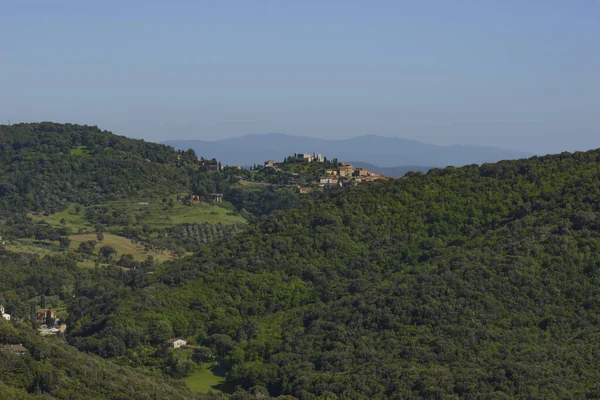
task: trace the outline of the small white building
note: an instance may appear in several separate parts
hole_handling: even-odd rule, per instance
[[[320,178],[319,184],[337,185],[339,181],[337,178]]]
[[[181,347],[187,345],[187,341],[183,340],[184,339],[172,338],[167,341],[170,347],[176,349]]]
[[[2,305],[0,305],[0,313],[2,314],[2,318],[9,321],[11,320],[11,318],[10,314],[6,314],[5,311],[4,306]]]

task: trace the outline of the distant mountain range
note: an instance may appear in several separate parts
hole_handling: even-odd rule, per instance
[[[456,166],[530,157],[530,153],[499,148],[464,145],[439,146],[401,138],[392,138],[370,135],[338,140],[332,140],[272,133],[270,134],[254,134],[214,141],[192,140],[170,140],[163,143],[179,149],[194,149],[197,155],[217,159],[224,164],[244,166],[263,163],[267,159],[280,160],[295,153],[321,153],[328,158],[336,158],[341,161],[356,160],[384,168],[403,166],[399,168]]]

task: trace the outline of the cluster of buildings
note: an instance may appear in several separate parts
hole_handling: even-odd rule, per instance
[[[325,162],[325,157],[321,153],[317,153],[313,152],[312,154],[308,153],[295,153],[292,157],[301,160],[305,160],[309,162]],[[280,163],[274,160],[267,160],[263,163],[265,167],[277,167]]]
[[[208,170],[215,171],[221,171],[221,166],[219,162],[218,162],[214,159],[209,160],[202,157],[195,162],[200,166],[202,166],[208,168]]]
[[[39,324],[38,332],[43,336],[55,335],[60,336],[64,336],[66,332],[66,325],[60,319],[56,317],[54,313],[51,309],[42,308],[36,311],[36,319]],[[0,304],[0,313],[5,320],[10,321],[11,319],[11,315],[6,313],[4,306]],[[51,321],[51,326],[48,326],[48,319],[52,320]]]
[[[328,169],[324,172],[326,176],[319,178],[318,182],[318,186],[322,188],[337,186],[353,186],[362,183],[371,182],[377,180],[386,180],[391,178],[363,168],[355,168],[350,164],[346,163],[334,169]]]
[[[322,154],[313,152],[312,155],[308,153],[296,153],[296,158],[307,160],[309,162],[314,162],[312,161],[320,162],[324,162],[325,160]]]
[[[321,190],[338,186],[342,187],[347,186],[355,186],[362,183],[371,182],[377,180],[386,180],[391,178],[384,175],[361,168],[355,168],[350,164],[346,163],[334,169],[327,169],[325,172],[325,176],[318,178],[316,183],[319,190]],[[314,188],[306,187],[298,187],[299,194],[307,194],[312,192]]]
[[[66,324],[63,324],[61,320],[57,317],[51,309],[42,308],[37,311],[37,320],[40,325],[38,328],[38,332],[43,336],[52,336],[50,335],[64,336],[66,332]],[[52,324],[48,325],[48,320],[50,320]]]
[[[354,186],[362,183],[371,182],[377,180],[386,180],[391,178],[384,175],[362,168],[356,168],[351,164],[345,163],[337,166],[336,168],[326,169],[324,176],[318,178],[314,185],[310,185],[310,187],[302,186],[298,186],[298,192],[301,194],[307,194],[316,189],[321,190],[337,186]],[[293,158],[305,160],[309,162],[326,162],[322,154],[312,153],[295,153]],[[277,169],[279,163],[273,160],[268,160],[264,162],[265,168],[270,168]]]

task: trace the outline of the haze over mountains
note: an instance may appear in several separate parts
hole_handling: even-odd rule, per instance
[[[350,161],[367,163],[382,167],[412,166],[417,167],[443,167],[451,165],[456,166],[530,157],[530,153],[494,147],[487,147],[464,145],[439,146],[401,138],[393,138],[370,135],[338,140],[323,139],[275,133],[268,134],[254,134],[214,141],[196,140],[171,140],[163,142],[178,149],[194,149],[199,156],[215,158],[228,165],[249,165],[261,163],[268,159],[280,160],[294,153],[320,153],[329,158],[337,158],[341,161]]]

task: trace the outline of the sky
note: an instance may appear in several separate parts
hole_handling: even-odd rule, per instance
[[[542,153],[600,148],[600,0],[412,0],[338,0],[221,0],[201,1],[112,0],[94,1],[68,0],[0,0],[0,122],[58,121],[95,125],[119,134],[154,141],[174,139],[198,139],[211,140],[248,134],[276,132],[333,139],[370,134],[402,137],[430,143],[490,145]]]

